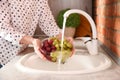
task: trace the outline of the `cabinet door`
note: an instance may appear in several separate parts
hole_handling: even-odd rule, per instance
[[[63,9],[69,8],[74,9],[80,9],[85,11],[91,15],[92,15],[92,0],[49,0],[49,4],[54,16],[56,17],[59,11]]]

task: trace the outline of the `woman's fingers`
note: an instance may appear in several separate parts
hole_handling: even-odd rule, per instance
[[[36,54],[42,59],[46,60],[46,57],[44,55],[42,50],[41,49],[41,41],[38,39],[34,39],[33,42],[34,49]]]
[[[66,37],[67,40],[71,43],[73,43],[73,38],[71,37]]]
[[[42,49],[36,49],[35,51],[40,58],[46,60],[46,58],[42,52],[40,50]]]

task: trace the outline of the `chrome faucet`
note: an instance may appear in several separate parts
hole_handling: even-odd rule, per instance
[[[64,21],[66,22],[68,16],[73,13],[77,13],[82,15],[86,17],[86,18],[89,22],[91,26],[92,32],[92,37],[80,37],[76,38],[79,39],[83,40],[88,50],[91,55],[95,55],[98,54],[98,48],[97,44],[98,46],[97,41],[97,33],[95,24],[93,20],[90,16],[90,15],[85,12],[85,11],[77,9],[72,9],[67,11],[66,11],[64,15]]]

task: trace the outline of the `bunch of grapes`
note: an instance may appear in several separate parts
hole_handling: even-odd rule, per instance
[[[60,51],[62,55],[62,62],[64,62],[66,58],[67,58],[71,55],[73,48],[73,47],[72,43],[68,40],[65,39],[63,42],[63,46],[61,46],[61,40],[57,39],[59,38],[54,37],[50,38],[49,38],[43,41],[42,48],[43,52],[44,50],[44,55],[51,61],[56,62],[57,60],[57,58],[59,54]],[[61,50],[62,47],[62,52]]]

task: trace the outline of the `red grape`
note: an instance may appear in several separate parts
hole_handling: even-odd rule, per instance
[[[53,44],[53,40],[51,39],[48,41],[49,45],[52,45]]]
[[[51,52],[51,48],[50,47],[46,47],[46,51],[49,52]]]

